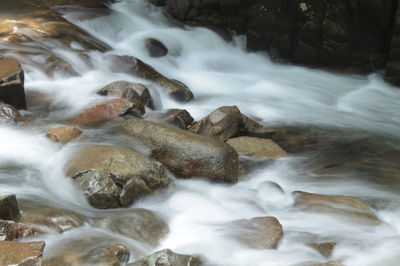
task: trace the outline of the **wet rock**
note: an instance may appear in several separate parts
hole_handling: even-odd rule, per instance
[[[123,98],[116,99],[100,104],[96,105],[80,114],[72,119],[72,122],[77,124],[84,125],[93,125],[98,124],[125,114],[129,109],[133,107],[133,103]]]
[[[33,237],[39,234],[39,231],[35,228],[31,226],[21,223],[19,223],[11,221],[4,220],[0,220],[0,241],[12,241],[20,239],[29,237]]]
[[[9,104],[18,109],[26,109],[25,93],[24,88],[24,72],[21,66],[17,60],[13,58],[0,58],[0,100],[7,104]]]
[[[237,228],[237,232],[234,233],[241,241],[247,244],[251,247],[259,249],[272,249],[277,247],[279,242],[283,236],[283,230],[282,226],[279,222],[275,217],[256,217],[249,220],[240,220],[234,223]]]
[[[328,262],[320,264],[314,264],[310,266],[347,266],[339,262],[331,261],[333,262]]]
[[[257,158],[276,158],[285,157],[289,155],[281,148],[276,143],[269,139],[256,138],[252,137],[239,137],[237,138],[228,139],[227,143],[233,147],[237,152],[237,153],[242,155],[246,155]]]
[[[78,137],[82,134],[82,130],[76,127],[72,126],[60,126],[60,127],[49,129],[46,134],[47,137],[56,142],[59,142],[64,144],[69,142]]]
[[[76,77],[81,75],[75,71],[71,64],[66,61],[63,59],[53,55],[52,55],[48,57],[43,65],[43,69],[46,74],[51,77],[54,77],[55,74],[61,74],[62,76],[69,77]]]
[[[72,177],[76,183],[80,186],[89,202],[93,207],[102,209],[124,207],[131,205],[136,199],[154,192],[158,189],[166,186],[170,183],[170,179],[166,174],[164,169],[160,164],[152,162],[145,157],[133,151],[123,148],[108,146],[95,145],[82,148],[72,157],[67,166],[67,175]]]
[[[307,245],[313,248],[317,251],[322,255],[327,258],[331,257],[332,254],[334,249],[337,244],[336,242],[324,242],[320,243],[308,243]]]
[[[362,223],[373,225],[379,225],[381,222],[371,209],[365,202],[358,198],[349,196],[326,195],[309,193],[301,191],[296,191],[292,193],[294,197],[295,201],[294,206],[302,209],[308,211],[331,214],[348,218],[356,221]]]
[[[188,127],[194,120],[190,113],[183,109],[169,109],[165,111],[167,112],[157,112],[149,113],[144,119],[167,124],[172,125],[181,129],[186,130]]]
[[[35,225],[43,231],[53,231],[55,230],[60,233],[82,226],[84,222],[84,219],[81,215],[71,211],[63,209],[50,207],[43,207],[41,208],[36,208],[24,211],[22,215],[21,222]]]
[[[83,236],[76,239],[69,240],[56,244],[56,253],[51,257],[44,260],[43,266],[64,266],[87,265],[116,266],[126,263],[129,259],[130,255],[129,249],[124,245],[119,243],[115,243],[115,241],[108,240],[102,237],[88,236]]]
[[[160,239],[166,235],[169,231],[168,226],[164,220],[153,212],[145,209],[133,209],[128,213],[123,213],[116,215],[111,215],[105,218],[95,220],[93,225],[110,230],[112,232],[120,234],[137,240],[148,244],[154,246],[158,245]]]
[[[168,54],[168,49],[163,43],[158,40],[154,38],[147,38],[145,42],[145,46],[148,52],[151,57],[162,57]]]
[[[128,266],[185,266],[200,266],[203,264],[199,258],[188,255],[178,254],[169,249],[165,249],[152,254],[132,263],[128,264]]]
[[[34,242],[24,243],[20,242],[0,241],[0,265],[31,266],[38,266],[42,265],[42,257],[45,244],[44,242]]]
[[[189,101],[193,98],[193,94],[186,85],[176,80],[169,79],[158,72],[155,69],[136,58],[131,56],[119,56],[112,55],[104,58],[111,63],[113,71],[131,74],[144,79],[155,83],[159,85],[173,98],[178,101],[185,102]]]
[[[121,128],[122,132],[149,149],[153,157],[159,161],[174,173],[181,177],[206,177],[212,181],[219,182],[235,183],[238,179],[239,171],[238,156],[232,147],[227,144],[214,139],[205,137],[170,126],[150,121],[133,118],[124,123]]]
[[[23,118],[19,111],[17,109],[10,105],[0,102],[0,123],[10,124],[14,124],[23,121]]]
[[[15,194],[11,194],[13,195],[0,196],[0,219],[7,220],[17,221],[21,218],[20,212],[16,198]]]
[[[242,119],[242,115],[239,109],[235,106],[224,106],[217,109],[207,116],[199,121],[194,123],[189,129],[189,131],[202,135],[207,136],[218,138],[219,140],[224,141],[238,134],[241,124]]]
[[[133,83],[122,81],[117,81],[112,83],[101,89],[98,93],[99,95],[117,97],[126,99],[133,104],[132,109],[136,111],[140,115],[144,114],[145,110],[144,105],[152,105],[152,99],[149,90],[144,85],[137,83]]]

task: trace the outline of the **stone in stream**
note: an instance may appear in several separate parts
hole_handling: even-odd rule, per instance
[[[30,242],[26,243],[9,241],[0,241],[0,265],[27,266],[38,266],[42,265],[42,261],[43,251],[45,246],[45,242]]]
[[[245,155],[257,158],[279,158],[288,156],[288,154],[280,147],[276,143],[269,139],[265,139],[252,137],[239,137],[235,138],[231,138],[226,142],[233,147],[240,155]]]
[[[317,251],[322,255],[327,258],[331,257],[332,254],[334,249],[337,244],[336,242],[321,242],[317,243],[307,243],[307,245],[313,248]]]
[[[82,226],[84,223],[84,218],[80,214],[67,210],[58,208],[50,207],[43,207],[39,208],[34,208],[29,210],[23,211],[22,216],[20,221],[27,224],[32,224],[41,229],[41,231],[53,232],[54,230],[60,233]]]
[[[171,126],[135,118],[126,121],[121,128],[122,132],[130,137],[135,141],[149,149],[153,157],[159,161],[179,177],[189,178],[190,177],[203,177],[215,182],[235,183],[238,179],[239,173],[238,155],[232,147],[225,143],[215,139],[202,136]]]
[[[95,125],[106,121],[115,118],[124,114],[133,107],[133,103],[123,98],[116,99],[100,104],[98,104],[86,110],[72,119],[72,123],[83,125]]]
[[[17,221],[19,220],[21,216],[17,201],[15,194],[11,194],[13,195],[0,196],[0,219],[7,220]]]
[[[166,249],[159,251],[138,260],[132,263],[128,264],[128,266],[201,266],[202,262],[200,258],[189,255],[178,254],[169,249]]]
[[[110,230],[112,232],[120,234],[137,240],[148,244],[152,246],[158,245],[160,239],[166,235],[169,231],[167,223],[160,217],[155,213],[149,210],[143,209],[130,209],[128,213],[124,212],[120,214],[116,212],[116,216],[111,214],[104,218],[100,218],[93,221],[93,223],[95,226]]]
[[[56,142],[59,142],[63,144],[67,143],[78,137],[82,134],[82,130],[76,127],[72,126],[61,126],[59,127],[53,128],[48,130],[46,134],[47,137],[52,140]]]
[[[19,111],[11,105],[0,102],[0,124],[15,124],[19,122],[23,121],[23,118]]]
[[[144,119],[167,124],[172,125],[181,129],[186,130],[191,124],[194,120],[192,116],[191,116],[189,112],[183,109],[169,109],[164,112],[156,112],[148,113]]]
[[[0,58],[0,101],[10,105],[18,109],[26,109],[26,104],[24,86],[24,72],[21,66],[17,60],[13,58]]]
[[[168,54],[168,49],[163,43],[158,40],[154,38],[149,38],[145,40],[145,46],[148,52],[151,57],[162,57]]]
[[[142,61],[134,57],[130,56],[123,56],[109,55],[104,58],[111,63],[111,67],[113,71],[121,73],[126,73],[134,75],[138,77],[155,83],[159,85],[174,99],[178,101],[184,102],[188,102],[193,98],[193,94],[186,85],[176,80],[170,79],[158,72],[153,68]]]
[[[138,113],[139,115],[143,115],[145,112],[145,105],[152,105],[152,99],[149,90],[144,85],[137,83],[133,83],[122,81],[117,81],[110,84],[98,91],[98,94],[104,96],[110,96],[114,97],[123,98],[127,100],[133,104],[132,109]]]
[[[85,235],[72,239],[68,239],[55,244],[55,253],[53,253],[51,257],[45,259],[42,266],[64,266],[87,265],[115,266],[124,265],[129,260],[130,252],[128,248],[123,244],[109,238],[89,235]]]
[[[282,226],[278,220],[274,217],[256,217],[249,220],[241,220],[234,222],[234,226],[237,230],[234,234],[239,240],[245,243],[251,247],[258,249],[273,249],[277,247],[279,242],[283,236],[283,230]]]
[[[4,220],[0,220],[0,241],[11,241],[18,240],[24,238],[37,236],[39,233],[38,229],[29,225],[12,221]]]
[[[51,77],[54,77],[55,74],[60,74],[66,77],[76,77],[81,75],[75,71],[71,64],[66,61],[63,59],[54,55],[50,55],[46,60],[43,65],[43,69],[46,74]]]
[[[302,209],[302,210],[320,213],[331,214],[340,217],[346,218],[354,221],[358,223],[361,223],[369,225],[378,225],[382,223],[379,219],[365,202],[360,199],[356,197],[348,196],[328,195],[316,194],[300,191],[296,191],[292,193],[295,200],[294,206]]]
[[[67,175],[73,178],[75,183],[82,189],[90,204],[96,208],[103,209],[123,207],[127,207],[140,197],[153,193],[158,189],[168,186],[171,181],[161,164],[152,162],[142,155],[131,150],[119,147],[98,145],[85,146],[75,153],[67,165]]]

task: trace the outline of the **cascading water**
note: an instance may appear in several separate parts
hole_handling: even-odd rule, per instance
[[[139,258],[134,254],[148,254],[163,248],[172,248],[175,252],[201,255],[209,265],[269,265],[273,266],[300,265],[307,262],[322,263],[329,260],[304,243],[309,234],[317,234],[319,238],[338,242],[330,261],[338,260],[349,266],[369,266],[378,265],[396,266],[400,264],[400,209],[397,184],[383,184],[353,173],[337,173],[326,178],[319,178],[309,163],[315,155],[308,153],[288,157],[257,165],[250,174],[234,185],[216,184],[197,179],[184,180],[176,179],[173,187],[156,195],[147,197],[133,204],[131,208],[143,208],[159,212],[169,225],[169,232],[158,247],[150,247],[134,240],[94,226],[90,223],[62,234],[49,234],[37,237],[46,241],[46,256],[51,255],[57,243],[91,233],[107,238],[116,239],[129,246],[133,252],[131,261]],[[89,32],[112,47],[111,54],[136,56],[167,76],[188,84],[196,99],[186,104],[175,102],[153,87],[152,93],[160,95],[159,108],[183,108],[189,111],[196,120],[201,118],[220,106],[235,105],[246,115],[256,118],[265,125],[287,124],[292,125],[308,124],[326,128],[337,128],[383,138],[396,146],[400,137],[400,90],[385,83],[378,73],[368,76],[337,74],[294,66],[273,64],[265,54],[245,52],[243,37],[236,37],[230,42],[225,41],[215,33],[203,28],[181,27],[168,20],[160,10],[141,0],[127,0],[110,6],[110,13],[102,16],[90,16],[95,11],[84,9],[60,9],[68,20]],[[126,140],[102,128],[87,130],[79,140],[63,146],[53,143],[44,136],[45,130],[105,99],[95,93],[105,85],[117,80],[144,81],[122,73],[113,73],[102,59],[101,52],[91,52],[86,62],[74,52],[49,43],[47,47],[55,54],[71,63],[81,76],[72,78],[58,77],[51,79],[28,62],[23,65],[26,71],[26,90],[43,92],[54,98],[49,113],[32,117],[31,126],[21,127],[0,126],[0,195],[15,193],[19,199],[29,200],[29,204],[48,205],[68,209],[81,214],[88,219],[117,215],[128,212],[130,208],[103,211],[92,208],[64,172],[64,165],[74,148],[89,143],[127,146]],[[293,200],[291,193],[297,190],[324,194],[356,196],[376,203],[374,212],[384,223],[374,227],[324,214],[304,212],[292,206]],[[249,219],[258,216],[276,216],[283,226],[284,236],[277,249],[266,250],[252,249],[232,238],[229,223],[239,219]],[[144,39],[155,36],[169,48],[169,54],[161,58],[150,58],[144,46]],[[284,193],[275,190],[266,181],[272,181],[283,187]]]

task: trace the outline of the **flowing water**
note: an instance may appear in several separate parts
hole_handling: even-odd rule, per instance
[[[313,153],[293,155],[267,163],[256,163],[251,173],[234,185],[213,184],[199,179],[175,180],[176,185],[167,190],[136,202],[130,208],[144,208],[159,212],[168,223],[170,231],[157,247],[150,247],[128,238],[88,224],[61,234],[49,234],[38,238],[46,241],[46,251],[49,256],[58,242],[91,233],[118,240],[142,254],[148,254],[163,248],[170,248],[179,253],[201,255],[209,265],[277,266],[296,265],[307,262],[320,263],[329,261],[304,243],[309,233],[318,235],[318,239],[338,242],[330,261],[339,260],[348,266],[400,265],[400,206],[399,187],[397,183],[376,182],[357,172],[341,172],[320,176],[312,166]],[[168,98],[156,86],[150,87],[160,109],[181,108],[188,110],[197,120],[223,105],[237,105],[242,112],[266,125],[314,125],[324,128],[339,128],[345,132],[360,132],[364,135],[380,138],[387,144],[396,146],[400,137],[400,90],[385,83],[380,74],[365,75],[339,74],[293,66],[271,63],[266,54],[246,52],[244,37],[238,36],[227,42],[210,30],[203,28],[182,27],[167,19],[160,8],[156,8],[141,0],[127,0],[111,6],[111,12],[100,16],[93,15],[95,11],[84,9],[60,9],[68,20],[83,28],[112,47],[111,54],[136,56],[168,77],[182,81],[190,87],[196,99],[183,105]],[[19,199],[29,200],[29,204],[46,205],[70,209],[89,218],[117,215],[130,210],[98,210],[90,207],[81,194],[64,172],[64,166],[74,149],[87,143],[127,145],[127,140],[103,128],[87,129],[79,140],[63,146],[53,143],[44,136],[46,129],[59,125],[58,121],[70,117],[91,106],[105,100],[95,92],[112,81],[123,80],[135,82],[144,81],[129,75],[112,72],[102,60],[101,52],[90,52],[88,60],[84,60],[72,49],[66,49],[49,42],[43,44],[55,54],[67,60],[83,76],[70,78],[59,76],[52,80],[22,56],[18,56],[26,71],[26,91],[38,91],[50,95],[53,100],[50,111],[37,114],[26,112],[31,121],[31,126],[20,127],[0,126],[0,194],[15,193]],[[373,205],[375,214],[384,222],[378,226],[371,226],[325,214],[304,212],[292,207],[293,199],[291,193],[297,190],[326,194],[359,196]],[[285,235],[276,250],[262,250],[250,248],[232,238],[228,224],[235,220],[252,218],[259,216],[276,216],[284,228]],[[155,36],[169,48],[169,54],[161,58],[149,57],[144,46],[144,39]],[[267,181],[274,181],[283,188],[284,193],[274,190]],[[137,259],[134,252],[131,261]],[[79,43],[72,48],[79,49]],[[350,133],[356,138],[358,133]]]

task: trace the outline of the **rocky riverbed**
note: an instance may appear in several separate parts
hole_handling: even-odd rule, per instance
[[[244,36],[234,36],[229,42],[209,29],[185,26],[164,16],[180,6],[180,1],[123,1],[119,2],[56,0],[40,1],[18,0],[0,3],[0,265],[70,265],[195,266],[204,265],[339,266],[398,265],[400,250],[399,221],[400,157],[400,90],[385,82],[379,72],[369,75],[341,74],[272,63],[264,53],[247,52]],[[214,2],[201,9],[202,5],[187,6],[179,12],[200,8],[206,15]],[[224,14],[227,19],[237,12],[238,0],[225,4],[234,13]]]

